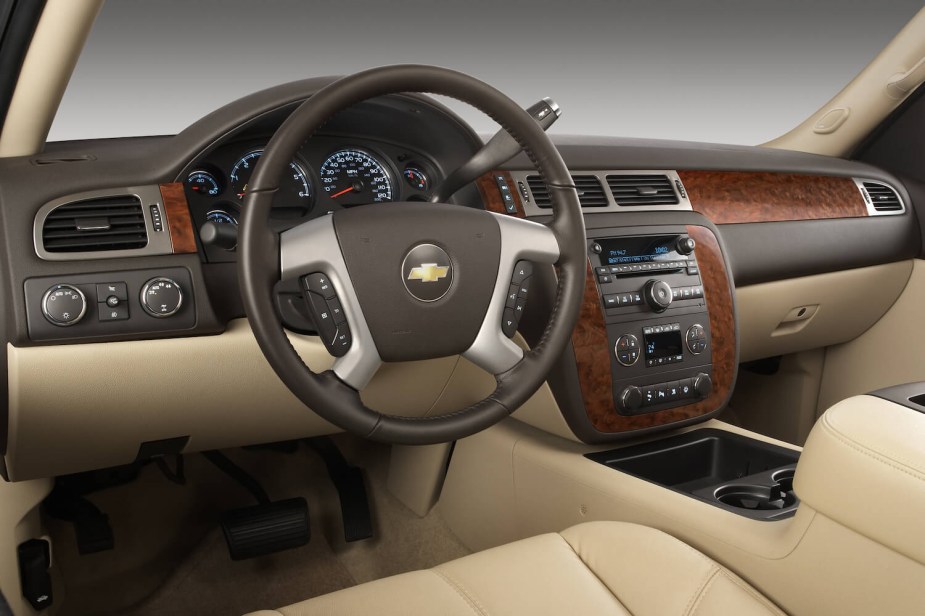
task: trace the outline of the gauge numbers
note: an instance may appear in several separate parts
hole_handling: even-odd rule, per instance
[[[392,179],[384,164],[363,150],[348,148],[336,152],[326,159],[319,170],[319,174],[323,192],[343,207],[393,201],[394,197],[394,189]]]

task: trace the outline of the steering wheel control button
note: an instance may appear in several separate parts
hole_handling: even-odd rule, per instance
[[[329,279],[326,275],[319,273],[315,273],[307,276],[303,279],[303,283],[306,289],[311,292],[319,295],[326,299],[330,299],[337,296]]]
[[[614,346],[614,353],[618,363],[626,367],[632,366],[638,361],[640,354],[640,348],[638,338],[630,334],[625,334],[618,338]]]
[[[515,266],[512,278],[512,284],[516,284],[520,285],[521,283],[532,275],[533,270],[532,263],[528,261],[519,261]]]
[[[176,314],[183,305],[183,293],[178,283],[168,278],[159,277],[152,279],[145,283],[141,290],[140,301],[143,308],[149,315],[158,318],[167,318]]]
[[[78,323],[85,315],[87,308],[87,301],[83,292],[75,286],[64,284],[59,284],[47,289],[42,301],[42,311],[47,320],[56,326],[65,327]]]
[[[340,325],[346,323],[346,320],[340,300],[336,296],[327,300],[327,304],[335,324]]]
[[[401,273],[404,286],[410,295],[421,302],[434,302],[444,297],[452,286],[453,278],[453,268],[448,254],[441,248],[432,244],[419,244],[410,250],[403,260]]]
[[[96,291],[98,302],[107,302],[109,297],[115,297],[119,300],[124,301],[128,300],[127,286],[125,282],[114,282],[112,283],[96,284]]]
[[[698,355],[705,351],[707,347],[707,338],[705,330],[703,326],[699,324],[695,324],[688,329],[685,337],[687,346],[690,352],[695,355]]]
[[[502,331],[507,337],[511,338],[515,335],[527,301],[533,268],[532,263],[528,261],[520,261],[515,264],[511,282],[505,304],[506,308],[502,316]]]
[[[509,289],[506,301],[506,308],[512,308],[515,306],[520,295],[520,288],[517,284],[512,284]]]
[[[513,338],[517,331],[518,321],[513,308],[506,308],[502,316],[502,332],[509,338]]]

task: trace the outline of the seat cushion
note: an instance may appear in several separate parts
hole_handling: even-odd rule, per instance
[[[481,552],[428,570],[408,573],[368,583],[276,610],[257,613],[262,616],[408,615],[438,614],[450,616],[494,615],[595,614],[644,616],[734,614],[741,616],[783,614],[778,608],[734,574],[689,546],[660,531],[638,525],[613,522],[594,522],[574,527],[558,534],[542,535]]]

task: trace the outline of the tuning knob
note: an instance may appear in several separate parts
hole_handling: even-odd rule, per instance
[[[701,397],[707,397],[712,391],[712,379],[708,374],[700,373],[693,379],[693,390]]]
[[[632,386],[625,387],[620,396],[620,404],[623,409],[629,411],[635,410],[641,407],[643,402],[642,393],[638,386]]]
[[[644,288],[644,297],[646,302],[654,312],[664,312],[669,306],[673,299],[671,287],[665,282],[661,280],[653,279],[647,282]]]
[[[683,236],[678,238],[676,246],[678,253],[684,255],[688,255],[692,253],[695,249],[696,243],[693,239],[687,236]]]

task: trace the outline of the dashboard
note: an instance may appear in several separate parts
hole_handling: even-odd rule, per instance
[[[331,80],[317,79],[283,85],[233,102],[174,136],[50,144],[39,156],[0,160],[0,230],[5,267],[0,272],[0,291],[7,311],[0,327],[8,352],[0,357],[10,379],[0,385],[0,451],[7,476],[23,479],[122,464],[166,442],[195,451],[329,433],[335,430],[294,399],[269,368],[247,324],[238,288],[236,250],[202,243],[198,233],[207,224],[232,228],[239,222],[250,175],[274,132],[301,102]],[[901,262],[920,254],[919,232],[906,186],[890,174],[865,163],[756,148],[560,136],[553,139],[581,188],[589,248],[587,289],[571,348],[548,379],[558,419],[542,425],[567,422],[571,437],[592,443],[701,420],[721,410],[733,388],[739,360],[841,343],[871,326],[903,289],[888,276],[870,280],[879,290],[865,293],[864,310],[822,309],[780,335],[774,323],[756,322],[743,290],[802,277]],[[425,96],[397,95],[365,102],[335,116],[297,152],[274,204],[270,223],[280,231],[341,209],[368,203],[420,200],[483,145],[483,140],[450,111]],[[445,397],[461,401],[482,397],[483,382],[461,377],[456,359],[386,365],[362,395],[369,406],[392,414],[425,415]],[[551,216],[529,158],[520,155],[454,195],[452,203],[545,223]],[[332,361],[304,311],[298,289],[278,289],[279,308],[300,353],[313,370],[324,370]],[[536,271],[519,331],[529,345],[542,334],[556,285],[552,267]],[[109,209],[72,231],[68,208],[122,208],[127,198],[137,210],[129,232]],[[760,294],[761,302],[787,310],[788,294]],[[900,207],[875,203],[884,187]],[[93,448],[72,435],[95,434]],[[837,282],[832,287],[852,297],[855,292]],[[693,252],[680,244],[695,239]]]

